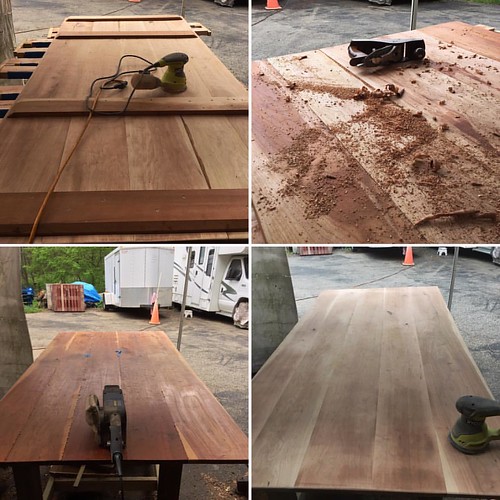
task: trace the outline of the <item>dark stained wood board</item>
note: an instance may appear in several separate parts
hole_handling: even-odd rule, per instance
[[[127,445],[124,451],[124,460],[151,462],[174,461],[184,463],[245,463],[247,459],[247,438],[175,348],[163,331],[148,332],[82,332],[60,333],[0,402],[0,462],[9,464],[24,463],[109,462],[109,451],[96,447],[91,428],[85,423],[85,410],[88,394],[96,393],[102,402],[102,391],[105,384],[119,384],[123,390],[127,414]]]
[[[246,190],[201,190],[177,191],[173,194],[168,192],[146,191],[80,192],[76,193],[64,192],[54,193],[49,202],[47,215],[37,231],[40,236],[82,234],[108,234],[113,232],[160,233],[172,232],[178,234],[196,232],[240,230],[244,231],[247,226],[248,211]],[[0,199],[0,235],[29,235],[33,221],[44,197],[44,193],[4,193]],[[10,206],[18,207],[15,213],[7,212]],[[128,221],[122,222],[126,216]]]
[[[500,480],[496,472],[500,458],[500,446],[494,442],[484,454],[471,456],[460,453],[448,443],[447,434],[459,415],[455,408],[455,400],[467,393],[492,398],[491,393],[464,343],[437,287],[415,287],[386,289],[331,290],[321,293],[311,310],[302,318],[252,380],[252,484],[258,490],[313,490],[448,495],[500,498]],[[500,426],[500,418],[496,417],[486,421],[493,429]]]
[[[449,23],[418,31],[395,34],[390,37],[424,37],[429,61],[419,65],[412,63],[374,68],[354,68],[350,66],[346,45],[274,58],[253,64],[253,138],[252,145],[253,173],[252,200],[260,228],[254,227],[255,242],[281,243],[293,241],[315,243],[350,242],[354,243],[425,242],[497,242],[500,236],[500,221],[472,219],[441,219],[421,225],[415,225],[423,217],[435,213],[474,208],[483,213],[500,212],[499,134],[495,111],[500,94],[500,65],[474,36],[470,41],[469,48],[463,48],[470,33],[481,31],[481,37],[500,54],[500,35],[480,28],[467,31],[460,37],[461,45],[442,42],[444,31],[463,29],[464,23]],[[392,103],[368,106],[364,102],[352,100],[353,90],[365,85],[370,89],[383,88],[388,82],[406,88],[403,98],[392,98]],[[419,162],[418,156],[433,159],[433,166]],[[441,36],[433,36],[434,27]]]
[[[188,31],[190,26],[179,16],[129,16],[104,21],[98,18],[93,22],[87,18],[64,21],[61,30],[74,32],[89,31],[89,26],[104,34],[146,30],[142,39],[120,38],[106,41],[106,51],[102,49],[103,39],[54,39],[37,69],[34,83],[25,87],[7,117],[0,142],[0,193],[20,193],[39,192],[48,188],[55,173],[69,153],[78,137],[86,119],[82,114],[83,103],[92,79],[114,72],[120,55],[134,53],[155,61],[173,51],[185,51],[191,58],[185,69],[188,83],[187,91],[179,95],[168,94],[159,89],[136,92],[137,102],[132,101],[130,116],[94,116],[83,140],[57,186],[56,192],[79,192],[163,190],[169,196],[177,196],[183,190],[248,189],[247,91],[243,87],[195,34],[189,38],[150,38],[149,33]],[[123,92],[112,91],[102,93],[102,109],[122,110],[131,91],[127,89]],[[232,227],[228,219],[224,238],[241,239],[242,226]],[[124,241],[135,234],[132,229],[126,229],[128,217],[124,217],[122,230],[116,229],[111,234],[123,234]],[[146,63],[128,61],[123,64],[123,70],[143,68]],[[106,237],[95,230],[86,241],[98,242]],[[208,220],[202,239],[222,228],[211,227]],[[187,225],[183,231],[173,233],[174,240],[182,239],[182,233],[193,233]],[[153,233],[162,234],[166,230],[159,225]],[[236,210],[247,210],[246,199]],[[69,235],[81,242],[82,234]],[[147,233],[143,231],[140,239],[147,240]],[[7,235],[1,241],[11,241]]]

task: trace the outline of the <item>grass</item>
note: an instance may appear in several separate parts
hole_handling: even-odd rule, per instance
[[[24,310],[25,314],[28,314],[41,312],[44,310],[43,309],[39,307],[37,302],[33,302],[33,304],[31,305],[24,305]]]

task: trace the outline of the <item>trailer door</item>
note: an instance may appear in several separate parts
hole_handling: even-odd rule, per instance
[[[219,307],[221,312],[231,316],[233,312],[234,307],[241,296],[248,296],[246,271],[243,259],[245,257],[234,257],[231,260],[226,269],[221,285],[219,297]]]

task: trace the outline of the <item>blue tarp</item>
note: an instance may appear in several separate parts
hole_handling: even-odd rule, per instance
[[[87,303],[97,303],[101,301],[102,300],[100,295],[92,284],[89,284],[84,282],[78,281],[76,281],[71,284],[76,284],[83,285],[84,291],[84,302]]]

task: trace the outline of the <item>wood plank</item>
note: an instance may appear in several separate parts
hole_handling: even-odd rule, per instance
[[[65,24],[71,24],[77,22],[84,22],[91,21],[89,22],[104,21],[134,21],[138,22],[143,21],[166,21],[183,20],[182,16],[176,15],[168,15],[160,14],[158,15],[148,15],[116,16],[70,16],[64,20],[62,26]]]
[[[124,451],[124,459],[136,462],[178,464],[193,462],[210,463],[246,463],[248,459],[247,439],[243,433],[178,352],[163,331],[148,332],[80,332],[60,333],[44,352],[0,402],[0,455],[2,463],[78,463],[109,462],[109,450],[96,446],[91,430],[85,421],[84,411],[88,394],[96,393],[102,400],[102,389],[106,383],[119,383],[123,391],[127,412],[127,446]],[[49,383],[42,391],[35,390],[49,371],[52,375]],[[191,442],[197,443],[196,457],[192,458]],[[18,402],[26,402],[28,398],[36,400],[22,406],[18,406]],[[25,443],[29,436],[31,440],[29,447],[16,444]],[[37,428],[50,432],[36,432]],[[144,422],[154,422],[154,427]],[[155,376],[145,377],[146,372]],[[169,410],[173,418],[168,417]]]
[[[195,37],[182,39],[149,38],[106,40],[106,51],[102,49],[103,41],[98,39],[54,39],[17,102],[20,106],[2,130],[0,137],[0,193],[40,193],[49,188],[50,183],[78,141],[86,121],[86,112],[82,104],[94,79],[114,72],[121,55],[128,53],[138,54],[151,61],[156,61],[166,53],[182,51],[191,57],[185,69],[189,86],[182,95],[170,96],[161,89],[137,91],[132,102],[130,116],[94,116],[57,185],[57,192],[77,192],[144,191],[162,193],[171,201],[180,191],[199,191],[195,211],[200,207],[203,192],[213,189],[241,190],[247,188],[248,149],[247,140],[247,90],[232,75],[199,38]],[[107,241],[116,234],[122,241],[157,241],[160,237],[172,241],[185,241],[189,234],[193,239],[236,240],[247,234],[247,224],[207,220],[205,226],[197,224],[177,230],[169,223],[149,234],[141,230],[136,234],[122,226],[105,234],[102,229],[84,233],[94,241]],[[90,18],[84,17],[64,22],[60,31],[94,33],[133,32],[148,33],[192,31],[186,21],[179,16]],[[99,105],[113,110],[122,109],[130,95],[130,88],[102,93]],[[231,207],[230,212],[238,218],[247,210],[247,196],[230,197],[240,207]],[[125,59],[121,69],[127,71],[143,69],[147,63]],[[41,233],[39,241],[60,241],[61,234]],[[209,194],[206,208],[197,213],[214,214],[215,207]],[[69,234],[65,231],[66,241],[84,241],[82,233]],[[13,241],[20,236],[11,235],[3,236],[2,241]],[[4,206],[8,214],[17,212],[16,206]],[[119,210],[123,215],[127,210],[126,202]],[[165,69],[158,69],[157,77],[161,77]],[[211,130],[204,130],[203,124],[210,124]],[[60,66],[61,56],[66,63]]]
[[[176,96],[163,97],[159,96],[150,98],[133,98],[127,108],[126,114],[138,114],[142,115],[153,114],[248,114],[248,100],[235,97],[220,97],[200,98]],[[9,116],[13,117],[37,115],[42,116],[59,116],[89,114],[85,101],[81,99],[52,99],[25,99],[17,103]],[[96,107],[96,112],[121,112],[124,108],[124,99],[108,99],[101,96]],[[93,100],[89,100],[89,105],[93,106]]]
[[[483,455],[469,456],[458,452],[447,442],[447,434],[459,415],[455,409],[455,399],[464,394],[491,395],[460,335],[437,287],[412,287],[414,288],[335,290],[322,292],[312,308],[298,323],[253,379],[252,415],[253,457],[252,480],[256,491],[321,491],[332,494],[340,491],[414,495],[449,495],[500,498],[500,481],[493,472],[500,457],[500,446],[493,445]],[[499,427],[500,417],[488,419],[488,426]]]
[[[14,55],[19,58],[42,58],[45,54],[47,49],[45,48],[18,48],[14,51]]]
[[[36,236],[34,243],[45,244],[60,244],[64,245],[71,244],[94,243],[106,244],[127,243],[176,243],[195,242],[199,243],[208,242],[232,243],[230,242],[244,243],[248,242],[248,232],[242,231],[223,231],[219,232],[201,232],[191,233],[187,232],[177,233],[133,234],[124,233],[122,234],[111,233],[104,235],[99,234],[87,235],[43,236]],[[11,236],[6,238],[0,236],[0,241],[12,244],[22,244],[26,243],[26,236],[21,236],[15,237]]]
[[[416,222],[427,215],[473,207],[481,212],[500,212],[497,193],[500,188],[498,153],[500,142],[495,111],[500,89],[500,66],[497,61],[475,55],[455,45],[440,43],[429,28],[427,32],[408,32],[391,35],[389,39],[423,35],[426,42],[428,59],[421,64],[409,63],[373,68],[354,68],[350,66],[346,45],[275,58],[253,64],[253,201],[260,225],[256,234],[265,242],[313,241],[317,243],[346,242],[421,242],[449,241],[460,243],[470,240],[494,243],[500,235],[500,223],[463,218],[443,220],[418,227]],[[406,89],[403,97],[392,101],[354,100],[354,93],[364,85],[369,89],[384,88],[387,82]],[[436,167],[421,168],[420,158],[427,158]]]
[[[433,36],[438,39],[476,53],[491,59],[499,61],[500,59],[498,48],[500,34],[477,26],[474,26],[458,21],[444,23],[439,25],[420,28],[419,31]]]
[[[56,192],[51,196],[38,230],[39,236],[72,234],[135,233],[145,233],[227,231],[246,231],[248,223],[247,193],[245,189],[228,189],[222,190],[212,189],[210,190],[163,191],[69,192]],[[15,236],[28,235],[39,207],[44,197],[44,193],[4,193],[0,198],[0,236]]]
[[[80,31],[75,31],[71,32],[65,31],[61,30],[56,34],[56,39],[90,39],[94,38],[101,39],[137,39],[142,38],[146,39],[165,38],[196,38],[198,37],[194,31],[155,31],[151,32],[135,31],[122,31],[118,32],[106,31],[92,31],[88,32]]]

